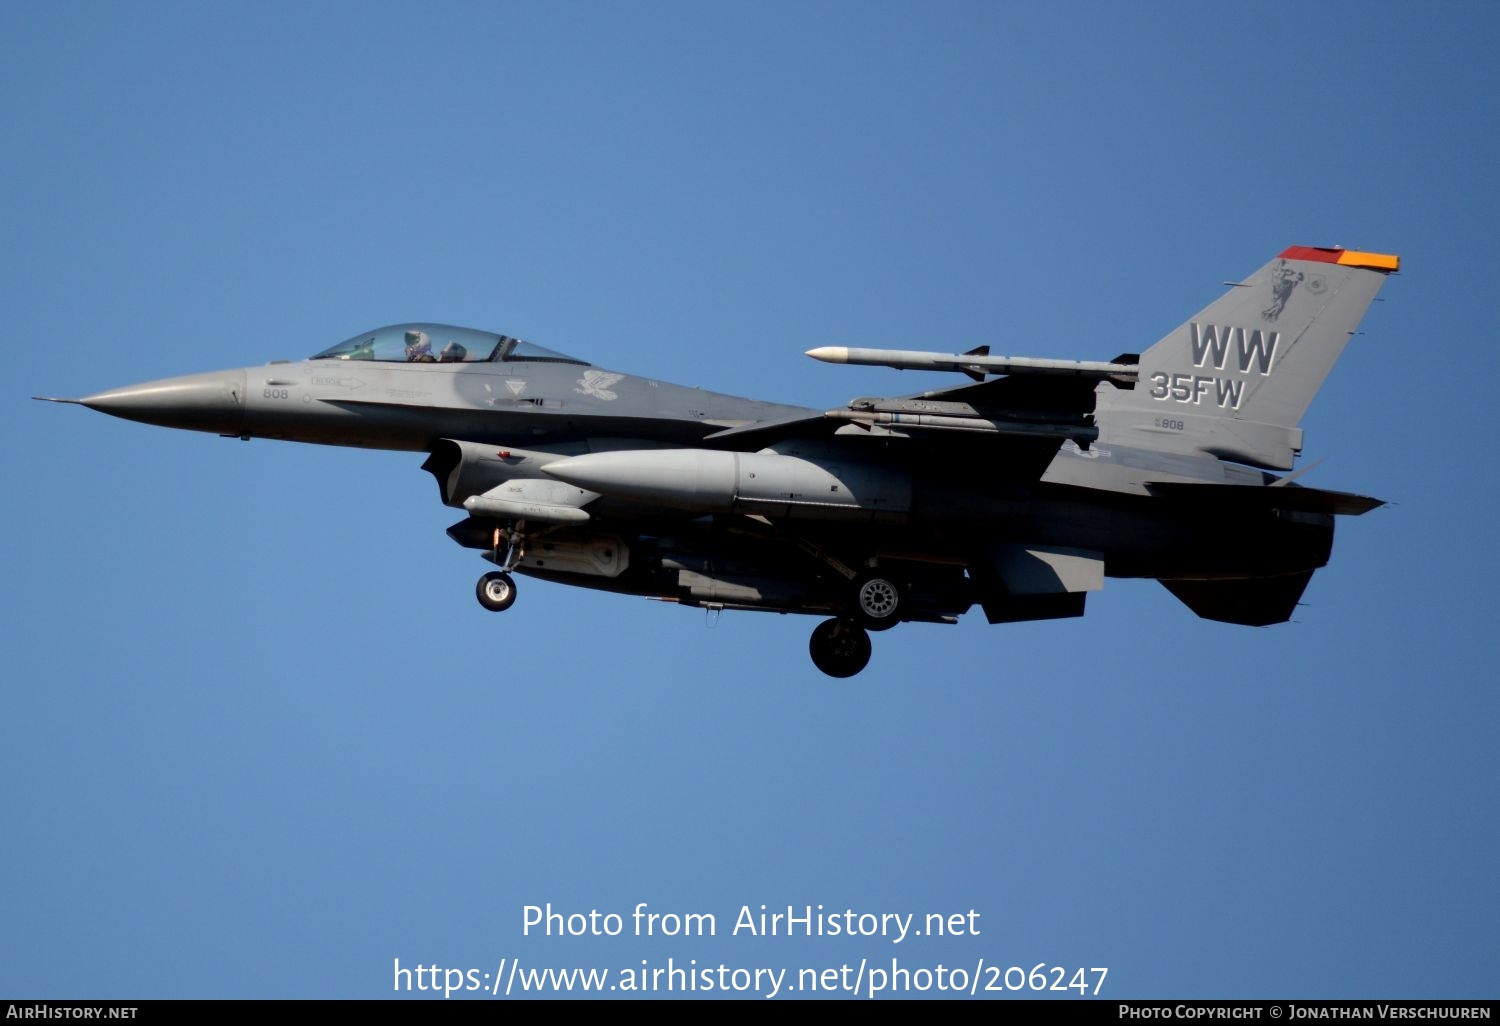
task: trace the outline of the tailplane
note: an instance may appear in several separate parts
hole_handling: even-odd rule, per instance
[[[1268,469],[1290,470],[1303,442],[1299,421],[1387,277],[1400,266],[1397,256],[1333,248],[1290,247],[1243,282],[1233,283],[1227,293],[1140,355],[1138,380],[1132,390],[1100,389],[1096,416],[1102,441],[1185,453],[1200,453]]]

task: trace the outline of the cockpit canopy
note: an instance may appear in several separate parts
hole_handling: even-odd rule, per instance
[[[442,324],[415,322],[389,326],[362,333],[316,354],[312,359],[361,360],[400,363],[549,362],[573,363],[588,366],[586,362],[512,337]]]

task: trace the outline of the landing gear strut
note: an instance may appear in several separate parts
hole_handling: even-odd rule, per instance
[[[850,620],[834,618],[825,621],[813,631],[809,645],[810,655],[817,668],[831,677],[844,678],[854,676],[864,669],[871,657],[872,647],[868,634],[862,626]]]
[[[483,575],[476,584],[476,596],[481,605],[490,611],[499,612],[508,609],[516,600],[516,585],[509,571],[523,558],[525,539],[524,531],[525,521],[517,521],[508,528],[497,525],[494,529],[492,551],[486,557],[501,567],[500,571],[492,571]]]

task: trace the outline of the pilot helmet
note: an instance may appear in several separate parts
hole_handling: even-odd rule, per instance
[[[409,330],[405,332],[406,350],[408,357],[430,354],[430,343],[427,334],[419,330]]]

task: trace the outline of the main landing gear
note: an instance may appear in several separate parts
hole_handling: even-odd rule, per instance
[[[824,621],[812,633],[809,645],[810,655],[817,668],[831,677],[840,678],[852,677],[865,668],[871,658],[872,646],[868,633],[863,627],[849,619],[835,618]]]
[[[869,630],[882,631],[897,625],[901,620],[903,596],[901,588],[894,580],[881,576],[869,574],[857,578],[854,584],[852,605],[856,621]]]
[[[905,598],[903,589],[897,581],[877,574],[864,574],[853,579],[845,614],[825,621],[813,631],[809,644],[810,655],[817,668],[831,677],[846,678],[856,675],[867,666],[873,651],[868,631],[884,631],[901,623]]]

